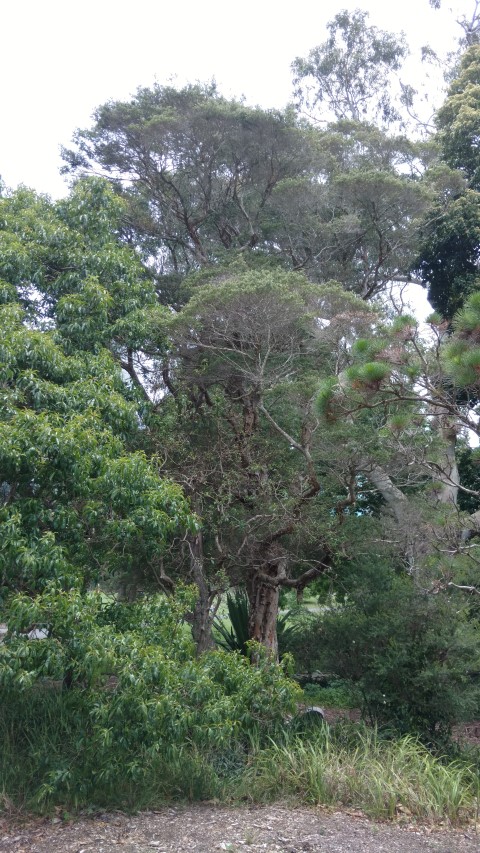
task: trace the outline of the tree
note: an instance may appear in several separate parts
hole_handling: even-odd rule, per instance
[[[389,137],[373,126],[350,121],[340,121],[325,131],[315,132],[317,156],[310,172],[298,178],[283,180],[273,191],[271,203],[277,252],[290,261],[294,269],[302,269],[314,281],[337,280],[347,289],[367,300],[385,291],[390,281],[405,280],[414,258],[419,221],[428,202],[429,193],[418,179],[418,148],[403,137]]]
[[[480,113],[480,45],[474,44],[468,48],[461,58],[457,75],[450,85],[446,101],[438,111],[436,121],[438,132],[437,138],[441,148],[443,158],[451,168],[461,170],[465,177],[469,188],[476,190],[480,189],[480,165],[478,132]]]
[[[322,666],[352,684],[361,698],[364,715],[371,721],[402,734],[413,732],[429,745],[443,748],[448,744],[453,724],[476,713],[478,702],[478,688],[469,674],[478,667],[477,625],[468,618],[467,602],[443,595],[427,595],[420,593],[413,579],[400,573],[392,560],[382,565],[377,556],[373,570],[367,565],[357,565],[357,577],[346,584],[348,591],[348,600],[341,610],[325,616],[322,622],[322,645],[319,651]]]
[[[358,121],[379,119],[380,123],[389,125],[400,118],[391,98],[390,81],[392,74],[399,70],[408,50],[403,35],[394,35],[367,25],[368,13],[358,10],[351,13],[346,10],[340,11],[327,26],[329,37],[324,43],[312,49],[306,59],[298,58],[293,62],[295,93],[301,106],[314,110],[320,105],[325,105],[327,117],[333,113],[337,120],[347,119]]]
[[[149,294],[134,277],[135,270],[143,277],[133,254],[115,240],[111,208],[117,205],[106,184],[95,181],[77,186],[68,200],[54,204],[23,189],[1,200],[0,273],[2,277],[2,350],[1,365],[3,396],[0,426],[2,445],[0,466],[2,539],[1,576],[2,595],[21,590],[33,595],[53,582],[65,589],[73,585],[85,589],[93,582],[127,574],[162,584],[162,555],[173,538],[196,524],[179,487],[159,476],[155,465],[138,449],[140,432],[138,401],[121,376],[121,355],[143,309],[149,304]]]
[[[330,442],[324,446],[311,405],[320,376],[342,359],[342,339],[370,322],[370,312],[364,303],[335,286],[312,286],[301,274],[246,272],[229,277],[221,276],[198,289],[187,305],[171,321],[171,352],[166,365],[166,380],[172,396],[165,399],[158,413],[176,410],[178,419],[169,446],[159,425],[158,439],[167,454],[166,468],[182,484],[204,524],[203,537],[194,556],[215,589],[226,574],[230,584],[246,586],[250,604],[250,636],[277,654],[276,626],[279,593],[282,588],[301,589],[330,568],[335,554],[338,523],[335,508],[340,499],[345,472]]]
[[[446,101],[437,114],[437,141],[441,158],[450,168],[458,171],[450,177],[450,187],[444,186],[434,205],[427,213],[427,219],[422,229],[422,243],[416,265],[422,279],[429,289],[429,299],[436,310],[450,320],[474,287],[478,271],[480,236],[479,201],[479,189],[480,163],[478,151],[478,130],[480,115],[480,47],[474,43],[464,54],[461,60],[457,76],[451,84]]]
[[[101,167],[125,203],[122,239],[136,244],[141,256],[158,259],[153,275],[158,301],[170,303],[174,313],[149,310],[140,315],[145,331],[120,359],[138,393],[146,398],[142,444],[148,455],[165,455],[164,470],[182,484],[203,524],[168,564],[170,577],[189,574],[200,589],[192,624],[199,651],[209,646],[215,597],[227,582],[247,584],[251,605],[251,634],[276,652],[275,624],[280,587],[292,587],[298,590],[332,563],[341,511],[335,507],[352,503],[351,470],[334,438],[330,435],[324,447],[311,408],[317,385],[333,363],[343,363],[342,329],[349,343],[369,315],[369,309],[338,289],[331,305],[297,271],[318,283],[337,278],[343,287],[366,300],[382,292],[393,278],[405,279],[415,250],[415,224],[426,202],[416,171],[418,151],[408,141],[354,121],[342,121],[325,132],[306,127],[291,114],[268,113],[223,100],[212,88],[188,87],[180,92],[160,87],[140,91],[130,104],[108,104],[98,110],[93,130],[77,132],[75,151],[64,154],[74,172]],[[272,348],[265,349],[266,329],[273,335]],[[288,399],[291,411],[284,413],[281,401]],[[329,321],[328,333],[316,327]]]
[[[126,234],[133,228],[135,242],[144,248],[145,257],[155,256],[159,272],[182,274],[222,258],[227,251],[244,252],[248,249],[261,249],[264,238],[267,205],[273,189],[281,179],[301,173],[309,155],[304,135],[297,126],[292,112],[266,111],[222,98],[214,87],[196,85],[178,91],[170,87],[140,88],[131,103],[107,103],[96,111],[94,128],[77,132],[74,139],[77,148],[64,152],[68,172],[87,173],[95,166],[123,191],[130,204]]]
[[[419,149],[403,137],[391,137],[371,126],[344,119],[324,133],[299,121],[290,110],[283,113],[264,111],[223,99],[211,88],[189,87],[180,91],[160,87],[139,91],[133,102],[108,104],[98,109],[93,129],[76,132],[76,148],[63,154],[74,174],[101,170],[128,202],[128,215],[123,234],[143,252],[146,263],[156,259],[154,274],[159,301],[179,308],[188,298],[184,277],[191,271],[233,263],[240,255],[252,269],[278,267],[305,271],[312,280],[325,282],[334,279],[366,298],[381,291],[392,277],[406,276],[415,258],[416,223],[426,204],[418,173]]]
[[[434,356],[405,325],[383,332],[365,303],[395,282],[409,281],[419,253],[419,225],[436,227],[440,213],[431,214],[432,198],[439,205],[464,192],[461,175],[445,164],[423,171],[434,150],[361,122],[362,90],[371,72],[375,109],[380,109],[380,76],[399,64],[404,47],[365,25],[365,16],[341,13],[331,26],[333,56],[337,36],[351,37],[356,26],[372,50],[348,93],[357,114],[319,131],[289,112],[267,112],[222,99],[213,87],[140,89],[130,103],[109,103],[98,109],[92,129],[76,132],[75,148],[64,155],[73,174],[101,169],[124,204],[116,227],[124,244],[134,244],[148,271],[143,282],[151,303],[142,304],[134,334],[122,339],[115,322],[104,329],[109,348],[129,375],[132,393],[143,400],[141,445],[149,457],[163,457],[163,469],[182,485],[203,523],[164,564],[172,578],[188,572],[200,590],[193,626],[199,649],[208,644],[214,596],[229,583],[246,585],[251,602],[251,635],[276,652],[275,621],[280,587],[298,588],[333,566],[340,551],[349,552],[342,521],[353,513],[359,493],[374,490],[407,571],[421,571],[433,539],[426,531],[440,528],[432,519],[439,500],[444,519],[456,505],[458,490],[453,423],[460,410],[435,387]],[[92,290],[87,313],[109,314],[99,294]],[[396,425],[419,418],[423,428],[409,431],[403,445]],[[324,381],[325,420],[318,420],[312,405]],[[419,375],[428,377],[430,401],[422,401],[414,385]],[[458,211],[458,217],[472,217],[472,247],[476,238],[473,206]],[[63,314],[77,316],[77,302],[71,296]],[[367,351],[354,341],[366,329]],[[413,533],[421,505],[421,536]],[[378,394],[371,408],[364,398],[367,392]],[[346,388],[358,396],[351,411]],[[378,348],[367,358],[373,333]],[[75,323],[67,321],[65,335],[74,334]],[[341,289],[321,287],[335,278]],[[404,344],[408,350],[405,364],[398,353]],[[441,482],[427,496],[433,476]],[[346,92],[337,89],[338,104]]]

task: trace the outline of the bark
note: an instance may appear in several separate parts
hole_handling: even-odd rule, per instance
[[[250,604],[250,615],[249,634],[250,638],[262,644],[274,659],[278,659],[277,621],[279,602],[279,585],[271,584],[254,573],[247,586],[247,591]],[[262,577],[266,573],[262,572]]]
[[[196,646],[196,652],[197,656],[214,647],[214,642],[212,634],[212,627],[214,615],[211,608],[212,600],[209,587],[204,573],[203,546],[202,534],[199,533],[189,538],[188,543],[190,554],[191,573],[198,590],[198,596],[193,613],[192,628],[192,633]]]
[[[460,477],[456,457],[456,449],[457,431],[455,423],[452,423],[451,418],[443,417],[440,424],[440,433],[445,443],[445,448],[443,452],[441,462],[438,467],[439,473],[438,479],[442,485],[438,493],[438,500],[442,503],[456,507],[460,482]]]
[[[404,542],[403,548],[408,572],[414,575],[419,556],[423,555],[426,543],[425,537],[419,534],[418,526],[414,519],[409,501],[405,494],[394,484],[388,474],[377,464],[367,459],[360,459],[359,468],[368,478],[378,490],[382,496],[389,511],[397,523],[399,532]]]
[[[359,468],[368,478],[378,490],[382,496],[388,508],[398,523],[403,523],[405,518],[408,507],[408,499],[402,491],[396,487],[387,473],[378,465],[368,460],[360,460]]]

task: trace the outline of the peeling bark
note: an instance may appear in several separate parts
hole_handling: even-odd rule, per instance
[[[279,585],[269,584],[255,572],[246,586],[250,604],[250,615],[249,634],[250,638],[262,644],[274,659],[278,659],[277,621],[279,602]],[[269,566],[261,575],[269,574],[271,570]],[[277,573],[275,569],[272,573],[272,580],[276,579]]]
[[[441,488],[438,493],[438,499],[441,503],[457,507],[458,493],[460,482],[460,478],[456,456],[457,427],[450,418],[442,417],[440,424],[440,433],[445,444],[445,447],[439,467],[439,480],[441,484]]]

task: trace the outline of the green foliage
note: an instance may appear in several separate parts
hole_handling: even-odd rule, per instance
[[[474,44],[469,47],[462,56],[456,77],[451,84],[446,101],[438,111],[436,121],[439,130],[438,137],[445,160],[453,168],[461,169],[467,179],[469,187],[480,190],[480,159],[478,149],[478,129],[480,122],[480,45]]]
[[[299,607],[292,614],[289,620],[290,630],[284,639],[283,650],[293,656],[295,673],[310,673],[320,668],[321,664],[321,628],[317,614],[310,611],[304,607]]]
[[[362,694],[364,711],[369,717],[400,732],[415,732],[427,743],[439,743],[448,737],[453,723],[478,712],[479,692],[467,674],[469,668],[475,669],[478,659],[474,626],[466,620],[466,613],[459,612],[457,602],[417,590],[411,578],[398,576],[384,569],[383,576],[354,589],[344,608],[335,613],[326,613],[322,620],[322,643],[324,666],[339,677],[350,681]]]
[[[250,608],[246,591],[236,589],[234,593],[227,593],[226,600],[229,624],[223,619],[217,618],[214,623],[214,628],[217,633],[216,641],[219,646],[228,651],[237,651],[243,655],[248,655],[249,629]]]
[[[281,725],[285,715],[293,711],[298,692],[276,664],[261,654],[255,667],[244,656],[215,651],[195,659],[193,645],[182,619],[193,603],[194,593],[186,589],[173,600],[158,596],[131,604],[119,603],[97,593],[65,592],[52,588],[33,599],[19,595],[12,600],[9,612],[9,633],[0,647],[1,730],[7,741],[1,766],[3,790],[9,796],[21,787],[30,805],[60,802],[65,805],[125,803],[126,791],[136,784],[143,790],[164,770],[163,796],[177,796],[179,785],[195,794],[195,781],[183,778],[188,761],[199,768],[212,752],[219,756],[245,743],[252,734],[263,740]],[[21,781],[12,774],[9,764],[29,772]],[[29,639],[25,632],[33,629],[43,632],[44,639]],[[206,780],[202,791],[213,790]],[[189,757],[179,762],[183,753]]]
[[[166,545],[178,532],[196,525],[179,488],[158,475],[156,465],[137,449],[142,433],[139,409],[132,392],[123,381],[119,365],[131,340],[127,331],[132,316],[148,310],[154,296],[133,253],[119,243],[115,230],[122,207],[105,182],[92,179],[77,183],[69,197],[55,204],[24,189],[0,200],[0,269],[5,278],[0,316],[2,339],[0,347],[0,455],[1,485],[0,524],[3,546],[0,558],[0,597],[12,590],[39,591],[52,579],[66,587],[119,573],[152,580],[157,574]]]
[[[378,389],[380,385],[384,380],[388,379],[391,371],[391,366],[384,362],[377,361],[373,362],[368,362],[359,366],[353,366],[347,370],[347,375],[353,387]]]
[[[309,158],[303,132],[296,124],[293,111],[266,111],[223,98],[212,84],[204,86],[196,84],[177,90],[170,86],[139,89],[131,102],[108,102],[96,110],[94,128],[75,133],[74,149],[63,152],[67,171],[83,174],[93,167],[115,181],[117,191],[126,174],[135,179],[122,194],[128,205],[130,226],[134,230],[136,242],[146,260],[157,256],[162,272],[167,272],[166,291],[172,288],[172,273],[184,273],[210,262],[221,262],[230,253],[256,248],[263,252],[270,224],[268,201],[277,182],[301,172]],[[177,284],[173,302],[181,301],[181,283]],[[167,300],[161,276],[160,300]]]
[[[330,679],[328,686],[323,687],[313,683],[307,683],[304,688],[305,701],[307,705],[315,705],[321,707],[347,709],[358,708],[359,700],[359,694],[352,689],[352,685],[340,680]]]
[[[456,384],[462,388],[474,390],[478,388],[480,373],[480,293],[476,292],[471,294],[465,301],[463,308],[455,316],[453,325],[454,334],[445,350],[444,356],[446,370],[453,378]],[[478,277],[474,281],[478,285]]]
[[[219,646],[227,651],[236,652],[246,656],[251,655],[251,644],[249,631],[250,613],[250,606],[247,593],[243,590],[237,589],[233,594],[229,592],[226,597],[228,620],[217,618],[214,622],[214,627],[216,634],[216,641]],[[277,635],[280,657],[291,651],[290,644],[292,635],[297,632],[298,626],[291,621],[292,613],[289,611],[277,616]]]
[[[473,492],[480,491],[480,466],[479,449],[470,447],[469,445],[461,444],[457,449],[457,462],[462,485]],[[476,512],[478,508],[479,500],[476,494],[469,494],[461,491],[459,494],[459,506],[460,510],[470,513]]]
[[[334,113],[337,119],[351,118],[357,121],[363,120],[369,114],[389,124],[399,116],[391,101],[388,83],[390,75],[400,67],[407,50],[403,37],[385,32],[366,24],[368,13],[357,9],[353,13],[342,9],[327,26],[329,37],[324,43],[311,50],[306,60],[298,57],[292,65],[295,76],[296,94],[302,104],[306,103],[310,108],[323,104]]]
[[[475,289],[478,270],[480,235],[480,217],[477,191],[467,189],[452,199],[441,200],[428,212],[427,221],[422,230],[422,243],[417,266],[421,277],[428,289],[429,300],[434,308],[445,318],[451,319],[462,306],[466,296]]]
[[[480,187],[480,162],[478,146],[478,129],[480,121],[480,46],[474,43],[466,50],[461,59],[457,75],[450,86],[446,101],[438,112],[436,120],[438,131],[437,138],[442,158],[452,169],[459,170],[464,180],[459,184],[457,171],[457,186],[444,190],[427,215],[417,267],[423,280],[429,289],[429,298],[432,305],[443,317],[451,319],[462,306],[465,299],[476,287],[478,268],[480,237],[479,193]]]

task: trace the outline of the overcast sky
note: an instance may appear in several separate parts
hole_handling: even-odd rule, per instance
[[[2,131],[0,135],[0,174],[10,187],[23,183],[57,197],[65,192],[65,183],[59,175],[59,147],[70,142],[74,128],[89,126],[94,108],[109,99],[127,99],[139,85],[168,82],[173,76],[179,84],[215,78],[223,95],[245,96],[248,103],[280,108],[290,100],[292,91],[290,65],[295,56],[302,56],[326,38],[325,24],[341,9],[365,8],[370,14],[370,23],[395,32],[404,31],[413,52],[426,42],[442,52],[452,47],[459,31],[454,17],[471,11],[472,0],[444,0],[441,12],[430,9],[428,0],[407,0],[391,4],[385,0],[283,0],[243,0],[237,3],[220,0],[130,0],[79,0],[1,0],[0,74],[2,101]]]

